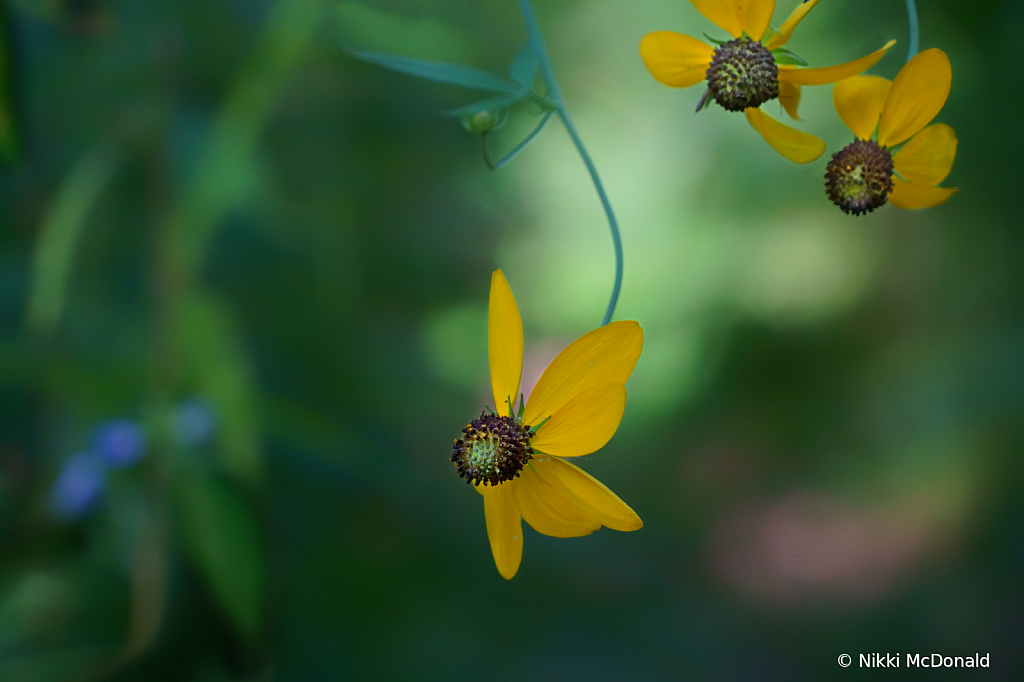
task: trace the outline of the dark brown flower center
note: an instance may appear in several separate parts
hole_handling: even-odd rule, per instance
[[[529,426],[520,424],[514,417],[498,415],[484,412],[464,428],[462,438],[455,439],[451,461],[455,463],[460,477],[466,478],[468,483],[497,485],[517,477],[533,453],[529,439],[534,435]]]
[[[892,156],[886,149],[874,141],[856,139],[853,143],[833,155],[827,166],[825,177],[826,192],[831,201],[848,214],[860,215],[870,212],[886,203],[888,194],[893,190],[892,178],[894,170]]]
[[[778,68],[770,50],[759,43],[745,36],[722,44],[715,49],[712,60],[706,74],[710,91],[715,100],[726,109],[732,111],[742,111],[779,97]]]

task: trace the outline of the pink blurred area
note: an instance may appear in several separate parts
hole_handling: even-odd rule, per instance
[[[712,572],[728,586],[756,601],[779,607],[802,607],[823,604],[859,605],[874,602],[904,585],[927,559],[942,551],[956,537],[922,506],[909,501],[897,501],[884,507],[850,503],[831,493],[810,490],[791,492],[765,501],[745,500],[725,508],[712,528],[707,558]]]

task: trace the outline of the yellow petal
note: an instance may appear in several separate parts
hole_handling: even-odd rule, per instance
[[[643,523],[636,513],[608,488],[577,466],[556,457],[547,457],[530,462],[536,472],[591,519],[611,529],[622,531],[635,531],[642,527]]]
[[[642,350],[644,332],[636,321],[616,321],[587,333],[565,348],[544,371],[532,392],[526,406],[523,419],[526,424],[536,425],[554,413],[578,394],[594,385],[610,381],[624,383],[630,376]]]
[[[753,40],[760,41],[771,20],[775,5],[775,0],[734,0],[735,14],[741,28]]]
[[[957,190],[956,188],[933,187],[928,185],[904,182],[894,176],[893,180],[894,188],[889,196],[888,201],[895,206],[905,209],[920,209],[933,207],[943,203],[951,197]]]
[[[523,539],[520,514],[515,502],[513,488],[516,480],[495,486],[480,486],[484,496],[485,517],[488,536],[495,562],[500,574],[507,580],[515,576],[521,560],[523,544]]]
[[[838,81],[833,88],[833,102],[839,116],[858,138],[866,140],[870,139],[877,125],[891,82],[883,77],[872,75],[860,75]]]
[[[493,394],[495,402],[494,408],[499,414],[508,415],[507,401],[510,397],[514,404],[518,398],[522,366],[523,350],[523,332],[520,314],[516,302],[501,269],[493,271],[489,298],[488,317],[488,354]]]
[[[880,49],[864,57],[845,63],[828,67],[810,68],[802,68],[789,65],[779,65],[779,81],[785,80],[802,85],[821,85],[830,83],[859,74],[874,65],[896,41],[892,40]]]
[[[593,520],[581,511],[553,486],[542,478],[533,470],[532,465],[527,465],[523,470],[513,491],[517,506],[526,522],[539,533],[555,537],[577,537],[587,535],[600,528],[601,524]]]
[[[699,40],[689,36],[669,31],[659,31],[646,34],[640,44],[640,53],[648,69],[659,82],[672,87],[688,87],[704,80],[714,51],[712,47]]]
[[[696,9],[708,19],[724,30],[731,34],[733,38],[738,38],[742,31],[740,24],[735,12],[733,0],[690,0]]]
[[[890,147],[896,145],[917,133],[935,117],[944,105],[951,87],[951,68],[947,55],[939,49],[933,48],[918,54],[906,63],[894,79],[881,114],[879,126],[879,144]]]
[[[950,126],[943,124],[935,124],[927,127],[908,141],[893,157],[895,169],[903,178],[912,183],[934,186],[943,181],[949,174],[956,154],[957,140],[954,130]]]
[[[784,108],[791,117],[797,120],[801,120],[798,114],[798,110],[801,94],[801,86],[797,84],[786,81],[779,81],[779,99]]]
[[[597,451],[611,439],[620,423],[626,402],[626,390],[623,384],[616,382],[603,382],[583,391],[559,408],[531,442],[532,446],[546,454],[564,457],[582,456]]]
[[[774,49],[783,45],[789,40],[795,28],[820,0],[806,0],[796,7],[780,28],[777,33],[765,42],[765,46],[770,50]]]
[[[815,160],[821,155],[825,148],[825,143],[817,137],[792,128],[781,123],[766,115],[757,108],[749,108],[745,110],[747,121],[775,150],[788,159],[799,164],[804,164]]]

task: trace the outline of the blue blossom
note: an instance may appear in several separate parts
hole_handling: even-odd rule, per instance
[[[98,498],[106,479],[107,467],[103,459],[93,452],[82,452],[71,457],[66,464],[50,490],[48,504],[50,511],[56,518],[67,520],[78,517],[90,510]]]
[[[125,419],[108,421],[101,425],[96,431],[93,442],[93,449],[99,455],[112,467],[121,468],[129,466],[140,460],[146,452],[147,446],[147,437],[145,431],[137,422]]]

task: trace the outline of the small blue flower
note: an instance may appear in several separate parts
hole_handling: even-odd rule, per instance
[[[51,513],[58,519],[69,520],[80,516],[89,511],[98,498],[106,479],[107,468],[103,459],[92,452],[82,452],[71,457],[68,461],[50,490],[48,503]]]
[[[147,436],[142,427],[135,421],[124,419],[109,421],[101,425],[96,431],[93,442],[93,448],[111,467],[120,468],[129,466],[140,460],[146,452],[147,446]]]
[[[172,424],[173,432],[180,442],[188,447],[197,448],[209,442],[216,431],[216,419],[211,409],[203,402],[196,400],[188,400],[177,406],[172,418]]]

